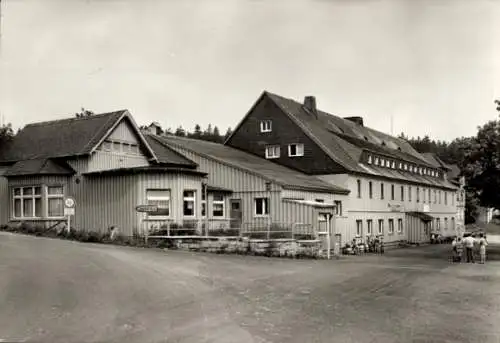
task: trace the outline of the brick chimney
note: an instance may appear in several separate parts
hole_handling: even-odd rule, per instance
[[[305,96],[304,101],[303,107],[310,113],[316,116],[317,116],[316,99],[314,96]]]
[[[364,126],[363,118],[358,116],[353,116],[355,117],[346,117],[343,119],[348,120],[355,123],[360,126]]]

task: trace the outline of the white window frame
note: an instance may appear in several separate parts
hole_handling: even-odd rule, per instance
[[[288,145],[288,156],[291,157],[299,157],[304,156],[304,144],[300,143],[293,143]],[[295,146],[295,154],[292,154],[292,146]]]
[[[266,159],[270,159],[279,158],[280,156],[280,145],[269,145],[265,147],[265,155]],[[272,155],[271,153],[272,151]]]
[[[29,186],[24,186],[12,187],[12,218],[17,219],[43,219],[43,194],[44,190],[42,185],[31,185]],[[33,203],[32,212],[30,216],[25,216],[24,211],[24,200],[31,200]],[[20,199],[20,211],[21,216],[17,217],[15,211],[15,201]],[[40,204],[41,208],[40,210],[41,216],[36,216],[36,199],[40,199]],[[29,189],[30,187],[32,190],[32,195],[24,195],[24,189]],[[40,187],[40,194],[35,194],[35,189]],[[15,195],[15,190],[17,189],[21,190],[19,195]]]
[[[374,159],[374,163],[377,167],[379,164],[379,157],[375,157]]]
[[[363,221],[361,220],[356,220],[356,236],[361,237],[363,237]]]
[[[378,233],[379,235],[383,235],[384,233],[384,219],[379,219],[378,222]]]
[[[46,189],[47,199],[46,205],[47,213],[47,218],[64,218],[64,204],[65,190],[63,185],[47,185]],[[63,211],[62,215],[58,216],[51,216],[49,212],[50,208],[49,203],[51,199],[61,199],[63,202]],[[62,189],[62,193],[58,194],[50,194],[49,191],[50,188],[60,188]]]
[[[146,189],[146,203],[149,205],[153,205],[157,206],[157,204],[150,204],[150,201],[168,201],[168,211],[168,215],[159,215],[152,213],[148,213],[147,216],[148,219],[159,220],[165,219],[169,219],[171,216],[171,190],[169,189]],[[150,192],[164,192],[167,194],[165,195],[153,195],[147,194]],[[164,207],[160,207],[164,209],[166,208]]]
[[[269,198],[265,197],[257,197],[255,198],[254,199],[254,216],[257,217],[268,217],[270,213],[269,202]],[[258,201],[261,201],[260,207],[259,209]]]
[[[368,155],[367,163],[370,164],[372,164],[372,155]]]
[[[261,120],[260,123],[260,131],[263,132],[272,132],[272,120]]]
[[[403,232],[403,219],[399,218],[398,221],[398,225],[397,232],[400,234],[404,233]]]
[[[223,193],[215,193],[213,194],[212,209],[212,216],[215,218],[222,218],[224,217],[226,212],[225,209],[225,197]],[[215,209],[215,205],[222,205],[222,215],[215,215],[214,211]],[[219,194],[222,198],[222,200],[216,200],[215,196]]]
[[[367,235],[371,236],[372,234],[373,236],[373,221],[372,219],[368,219],[367,222]]]
[[[185,189],[183,192],[183,217],[186,218],[195,218],[196,216],[196,190],[190,189]],[[184,206],[186,202],[192,202],[193,215],[186,215],[184,211]],[[194,195],[190,196],[185,195],[186,192],[190,192]]]
[[[335,207],[335,215],[340,217],[341,215],[342,217],[342,201],[338,200],[336,200],[334,201]]]
[[[388,234],[394,234],[394,220],[393,218],[389,218],[388,221]]]

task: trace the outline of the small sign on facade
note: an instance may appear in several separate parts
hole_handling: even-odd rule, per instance
[[[158,212],[158,206],[154,205],[140,205],[136,206],[136,212],[153,213]]]
[[[71,197],[67,197],[64,202],[65,208],[74,208],[75,206],[75,200]]]
[[[64,216],[71,216],[75,215],[75,208],[73,208],[65,207],[64,210]]]

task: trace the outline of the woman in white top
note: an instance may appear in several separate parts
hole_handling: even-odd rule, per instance
[[[480,262],[482,264],[484,264],[486,260],[486,247],[488,244],[486,239],[482,233],[480,234],[479,243]]]

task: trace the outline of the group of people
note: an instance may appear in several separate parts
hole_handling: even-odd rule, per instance
[[[479,254],[480,262],[483,265],[486,261],[486,247],[488,244],[485,235],[482,233],[479,234],[479,238],[476,238],[474,234],[468,233],[461,237],[455,237],[452,242],[452,247],[454,255],[454,262],[461,262],[463,259],[463,254],[465,249],[465,257],[467,263],[475,263],[475,255]]]

